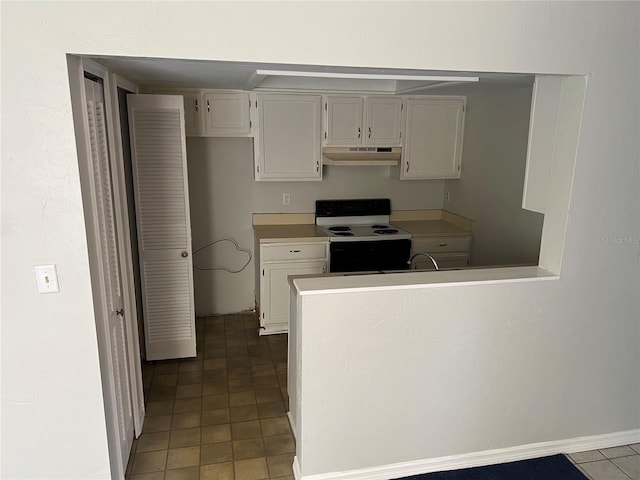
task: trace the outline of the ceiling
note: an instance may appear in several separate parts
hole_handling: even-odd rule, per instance
[[[469,94],[498,89],[532,86],[534,75],[501,73],[371,68],[232,62],[131,57],[96,56],[92,58],[108,67],[114,72],[140,85],[147,86],[163,86],[181,88],[232,89],[243,90],[350,92],[389,94]],[[335,77],[365,76],[374,76],[379,78],[330,78]],[[285,71],[289,73],[273,75],[261,71]],[[410,77],[427,76],[432,78],[415,80]],[[476,77],[477,81],[469,82],[465,80]],[[456,82],[444,77],[455,77]],[[395,78],[383,78],[391,75]],[[460,76],[465,81],[457,80]]]

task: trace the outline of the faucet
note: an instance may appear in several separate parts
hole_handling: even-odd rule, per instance
[[[420,252],[415,254],[410,258],[409,263],[410,266],[412,264],[414,259],[419,256],[425,256],[429,258],[432,262],[434,266],[436,271],[439,271],[439,267],[436,261],[433,256],[428,253],[424,252]]]

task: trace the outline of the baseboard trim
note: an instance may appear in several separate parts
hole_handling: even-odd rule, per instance
[[[302,476],[298,458],[294,456],[293,471],[295,480],[385,480],[426,473],[495,464],[563,453],[572,453],[636,443],[640,443],[640,429],[554,441],[530,444],[513,447],[456,455],[392,464],[369,468],[338,472]]]
[[[297,441],[296,433],[297,431],[294,419],[292,414],[291,411],[288,411],[287,413],[287,417],[291,428],[294,439]]]

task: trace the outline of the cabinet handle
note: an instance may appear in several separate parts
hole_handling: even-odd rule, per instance
[[[195,102],[195,111],[198,112],[198,108],[199,108],[198,104],[198,100],[196,97]]]
[[[439,244],[440,247],[445,247],[449,244],[445,243],[443,244]]]
[[[316,172],[319,172],[320,164],[319,166],[319,161],[316,161]]]
[[[207,102],[207,112],[210,112],[210,103],[208,99]]]
[[[290,250],[290,253],[299,253],[302,251],[300,250]]]
[[[407,160],[406,165],[406,172],[410,171],[409,170],[409,163]]]
[[[371,138],[371,134],[372,134],[370,125],[368,128],[368,138]]]
[[[360,139],[361,137],[361,129],[362,128],[358,127],[357,132],[357,138]]]

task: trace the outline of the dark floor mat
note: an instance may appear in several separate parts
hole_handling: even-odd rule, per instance
[[[545,457],[487,466],[470,468],[452,471],[416,475],[395,480],[586,480],[586,478],[563,454]]]

